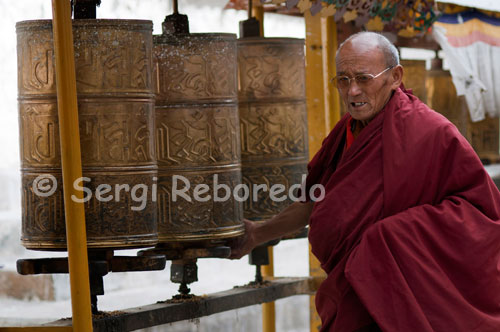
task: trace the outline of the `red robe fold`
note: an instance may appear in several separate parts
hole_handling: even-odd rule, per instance
[[[471,147],[450,122],[406,91],[398,89],[383,110],[365,127],[349,149],[342,154],[339,149],[344,147],[347,116],[343,118],[325,140],[322,147],[310,163],[307,188],[317,183],[324,184],[326,191],[325,199],[315,204],[310,220],[310,240],[313,252],[320,261],[328,276],[317,292],[316,304],[323,323],[322,331],[353,331],[374,322],[384,331],[500,331],[500,194]]]

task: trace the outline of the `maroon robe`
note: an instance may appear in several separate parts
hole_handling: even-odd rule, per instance
[[[316,203],[310,218],[310,240],[313,252],[329,275],[316,294],[316,305],[323,322],[322,331],[352,331],[375,322],[384,331],[500,331],[500,194],[471,147],[450,122],[432,110],[406,90],[398,89],[384,108],[361,132],[350,148],[343,153],[347,116],[340,120],[309,165],[307,189],[317,183],[325,185],[326,193],[324,200]]]

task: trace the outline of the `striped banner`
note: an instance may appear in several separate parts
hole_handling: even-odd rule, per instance
[[[500,19],[498,18],[492,17],[478,11],[473,10],[456,14],[444,14],[440,16],[435,24],[436,26],[440,26],[446,29],[446,34],[449,44],[454,47],[465,47],[477,42],[483,42],[492,46],[500,46]]]

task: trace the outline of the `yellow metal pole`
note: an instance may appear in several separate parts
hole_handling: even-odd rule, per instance
[[[262,304],[262,322],[263,332],[276,332],[275,313],[275,304],[276,303],[272,302]],[[269,265],[263,265],[261,269],[262,269],[262,274],[264,278],[271,279],[274,277],[274,268],[273,247],[268,247]],[[254,2],[252,8],[252,16],[258,20],[260,24],[260,36],[263,37],[264,35],[264,10],[263,6]]]
[[[256,18],[259,22],[260,28],[260,36],[263,37],[264,35],[264,10],[263,6],[259,3],[255,3],[255,1],[252,6],[252,16]]]
[[[312,16],[309,11],[304,14],[306,27],[306,92],[308,115],[309,147],[310,157],[311,159],[321,146],[322,141],[340,118],[340,110],[338,93],[329,82],[331,78],[335,76],[335,61],[334,57],[336,48],[336,25],[331,17],[327,18],[323,18],[318,15]],[[321,326],[321,321],[315,309],[315,297],[311,295],[310,302],[310,331],[319,331]],[[320,267],[320,263],[309,249],[310,276],[325,277],[325,274]]]
[[[275,315],[275,304],[276,303],[272,302],[262,304],[263,332],[276,332]],[[273,247],[268,247],[269,265],[262,265],[262,273],[263,277],[268,279],[274,277],[274,268]]]
[[[337,29],[336,24],[333,19],[333,17],[322,18],[321,19],[321,31],[322,53],[323,77],[323,84],[325,112],[325,123],[327,126],[326,130],[327,135],[340,119],[340,98],[337,90],[330,82],[332,78],[336,76],[335,54],[337,47]]]
[[[92,331],[92,320],[88,264],[84,205],[72,199],[73,194],[82,202],[83,192],[73,189],[73,182],[82,177],[82,172],[78,115],[76,88],[76,80],[70,2],[69,0],[52,0],[54,45],[56,62],[56,72],[57,94],[62,167],[65,216],[72,306],[72,318],[73,330],[77,332],[87,332]]]

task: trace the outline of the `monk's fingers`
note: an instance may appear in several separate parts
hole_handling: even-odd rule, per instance
[[[245,219],[243,221],[245,229],[244,234],[238,237],[231,239],[228,244],[231,249],[231,253],[229,257],[231,259],[239,259],[249,253],[253,249],[251,244],[249,240],[251,234],[254,230],[254,225],[252,221]]]

